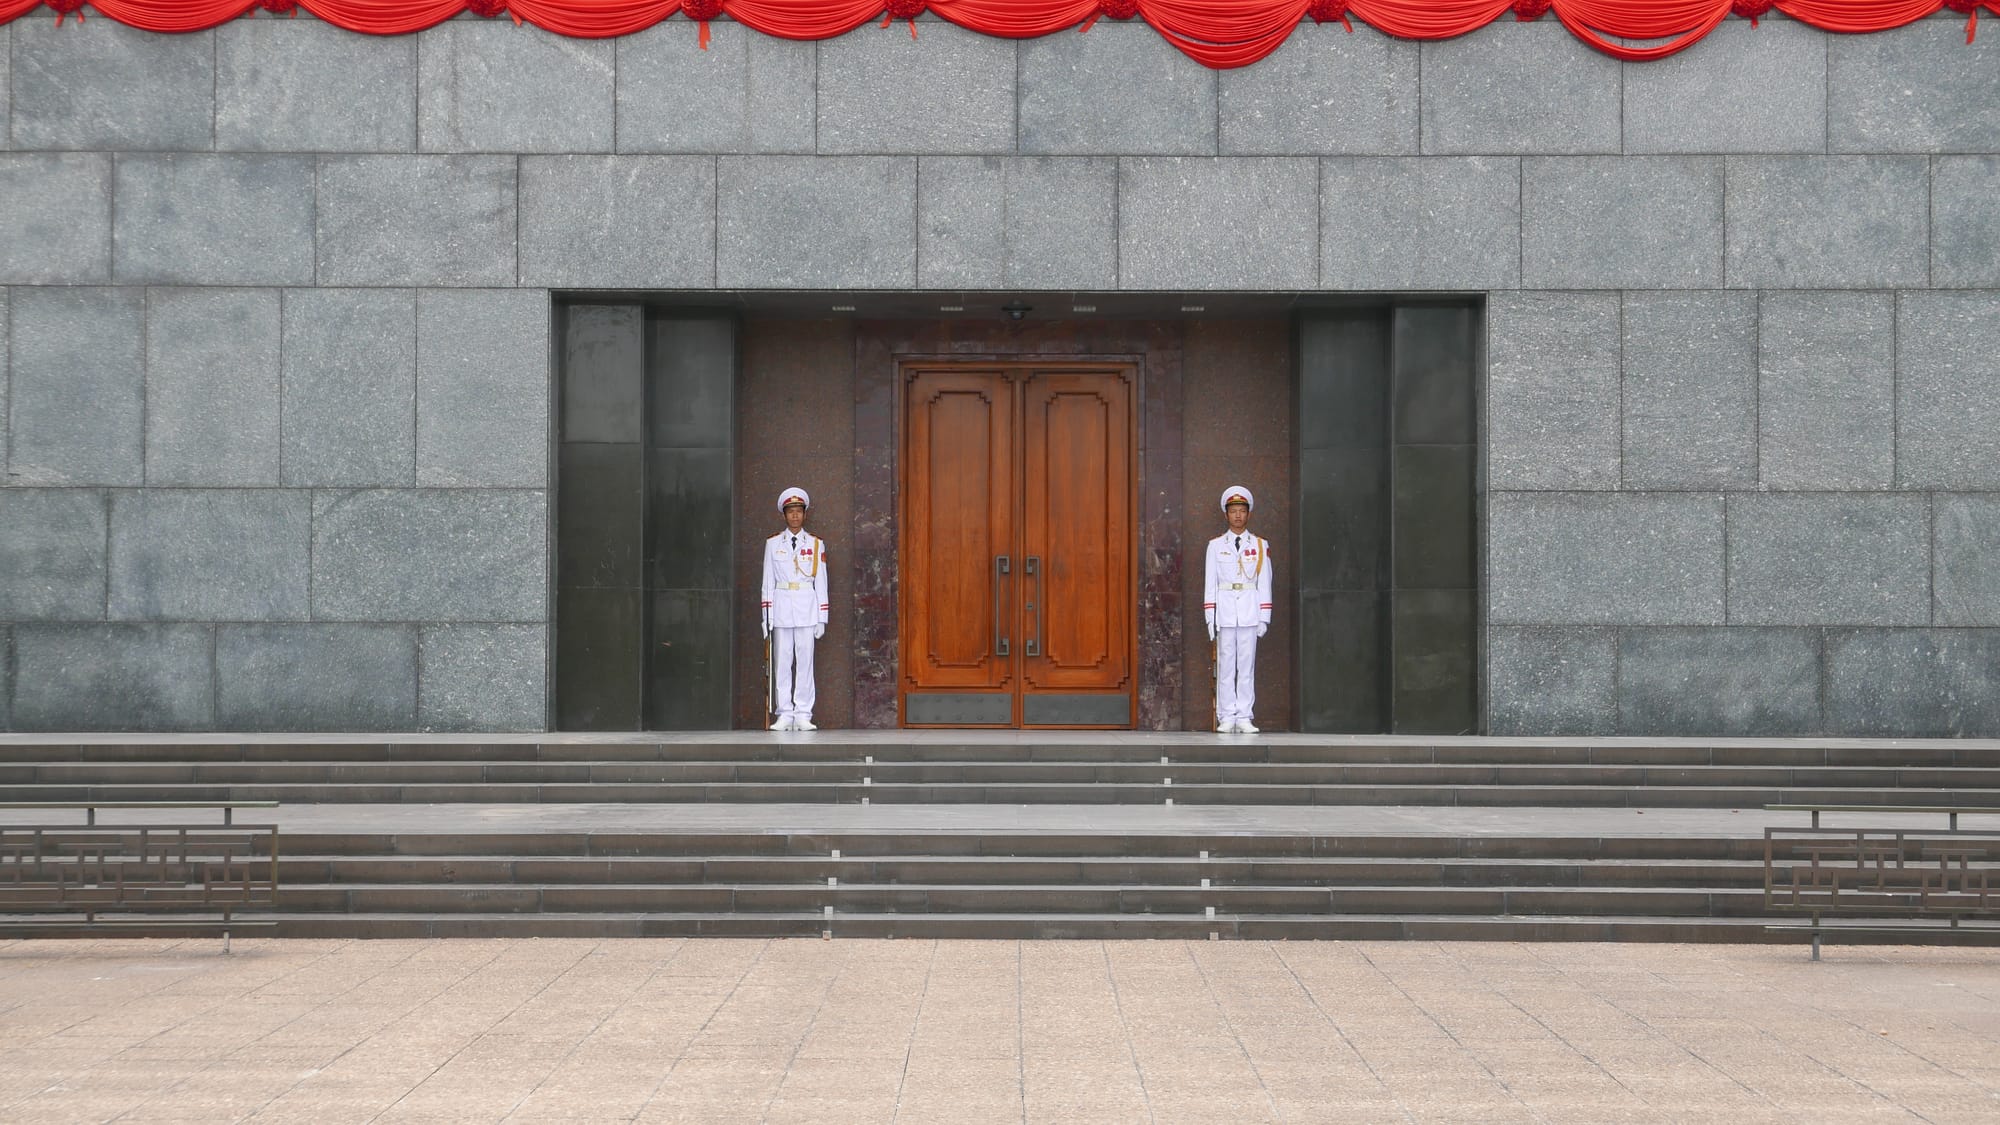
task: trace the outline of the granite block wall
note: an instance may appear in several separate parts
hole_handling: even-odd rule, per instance
[[[0,728],[536,729],[548,722],[549,291],[863,288],[1472,293],[1486,295],[1485,724],[1496,733],[2000,733],[2000,43],[1948,13],[1879,35],[1831,36],[1771,14],[1756,28],[1735,18],[1674,59],[1627,66],[1588,49],[1547,18],[1423,45],[1308,23],[1258,66],[1209,72],[1133,23],[1021,42],[982,38],[932,18],[816,44],[770,40],[721,21],[706,53],[682,19],[615,41],[571,40],[472,16],[391,40],[351,35],[309,19],[243,19],[197,35],[150,35],[104,20],[18,19],[0,36]]]

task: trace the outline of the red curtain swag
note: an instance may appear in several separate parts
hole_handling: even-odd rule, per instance
[[[1038,37],[1073,28],[1087,33],[1100,17],[1142,20],[1189,57],[1214,69],[1248,66],[1276,50],[1303,18],[1349,24],[1349,15],[1386,34],[1405,39],[1442,39],[1463,35],[1508,15],[1530,21],[1550,12],[1576,37],[1605,54],[1633,62],[1674,55],[1702,38],[1732,12],[1755,22],[1772,9],[1823,30],[1850,34],[1886,30],[1947,10],[1967,15],[1967,42],[1973,41],[1980,7],[2000,15],[2000,0],[89,0],[92,10],[118,22],[154,32],[196,32],[251,13],[295,14],[297,8],[350,31],[390,36],[423,30],[467,10],[488,18],[502,15],[566,36],[601,38],[633,33],[678,14],[699,25],[699,45],[708,47],[710,21],[724,16],[764,34],[803,41],[841,36],[879,18],[883,27],[902,19],[915,37],[917,16],[927,12],[977,33],[1013,38]],[[47,5],[60,23],[71,13],[82,21],[84,0],[0,0],[0,25]]]

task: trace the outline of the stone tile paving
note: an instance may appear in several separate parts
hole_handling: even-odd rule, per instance
[[[808,941],[752,940],[239,941],[227,957],[215,941],[0,942],[0,1122],[68,1121],[1169,1122],[1989,1122],[2000,1118],[2000,965],[1992,950],[1839,947],[1815,965],[1798,948],[1563,944]]]

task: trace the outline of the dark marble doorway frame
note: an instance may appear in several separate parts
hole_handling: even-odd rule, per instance
[[[1150,730],[1180,729],[1182,690],[1182,378],[1185,331],[1180,323],[1169,321],[957,322],[866,320],[854,324],[854,463],[853,592],[855,645],[853,715],[857,728],[893,728],[897,722],[899,400],[896,373],[902,360],[1011,360],[1034,356],[1135,363],[1140,381],[1138,441],[1139,677],[1138,728]]]

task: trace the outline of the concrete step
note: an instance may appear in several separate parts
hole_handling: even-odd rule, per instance
[[[1762,864],[1751,860],[1464,860],[1271,858],[1198,860],[1188,857],[1008,857],[888,856],[834,859],[826,856],[717,856],[674,858],[524,858],[465,855],[430,857],[291,856],[279,861],[279,879],[282,885],[424,885],[529,884],[547,886],[612,886],[705,883],[823,885],[831,878],[843,885],[1105,885],[1200,886],[1205,879],[1216,886],[1300,886],[1571,887],[1644,886],[1719,889],[1762,888]]]
[[[1759,787],[1980,789],[2000,793],[2000,768],[1717,765],[1492,764],[1488,763],[1363,764],[1181,761],[1151,762],[964,761],[946,762],[835,761],[501,762],[410,760],[377,762],[0,762],[0,784],[12,787],[207,786],[367,787],[529,785],[841,784],[846,785],[1108,785],[1377,786]]]
[[[855,762],[871,756],[878,762],[1028,762],[1155,763],[1163,753],[1175,762],[1330,764],[1420,764],[1823,767],[1907,769],[1920,767],[2000,769],[2000,748],[1942,740],[1921,742],[1852,740],[1647,743],[1639,740],[1607,740],[1602,744],[1551,744],[1478,738],[1429,741],[1352,741],[1329,737],[1278,734],[1247,738],[1174,737],[1155,742],[1139,735],[1120,740],[959,741],[942,732],[919,741],[742,733],[733,736],[664,740],[642,736],[552,742],[415,740],[374,742],[247,740],[208,743],[183,739],[100,743],[20,740],[0,745],[0,763],[252,763],[349,764],[399,762],[534,763],[753,762]]]
[[[1171,783],[1002,783],[792,782],[465,784],[171,784],[10,785],[5,791],[11,801],[183,801],[274,800],[288,804],[593,803],[852,803],[1121,805],[1125,804],[1318,805],[1624,808],[1752,808],[1774,803],[1897,804],[1943,808],[2000,806],[2000,790],[1966,787],[1696,785],[1400,784],[1348,785],[1210,783],[1184,781],[1184,774]]]
[[[997,939],[1377,940],[1801,943],[1796,935],[1769,933],[1757,919],[1663,919],[1648,917],[1473,917],[1441,915],[1264,915],[1207,917],[1203,914],[875,914],[869,915],[689,913],[683,914],[382,914],[362,915],[272,914],[281,936],[327,938],[528,937],[657,937],[676,936]]]
[[[1537,887],[1531,888],[1359,886],[1342,887],[1221,885],[1207,887],[1131,885],[765,884],[690,883],[676,884],[570,885],[512,884],[386,885],[285,885],[278,901],[290,913],[703,913],[776,914],[833,910],[838,914],[1044,914],[1081,913],[1200,914],[1207,909],[1238,915],[1258,914],[1617,915],[1657,917],[1746,917],[1766,914],[1762,888],[1727,890],[1639,887]]]

